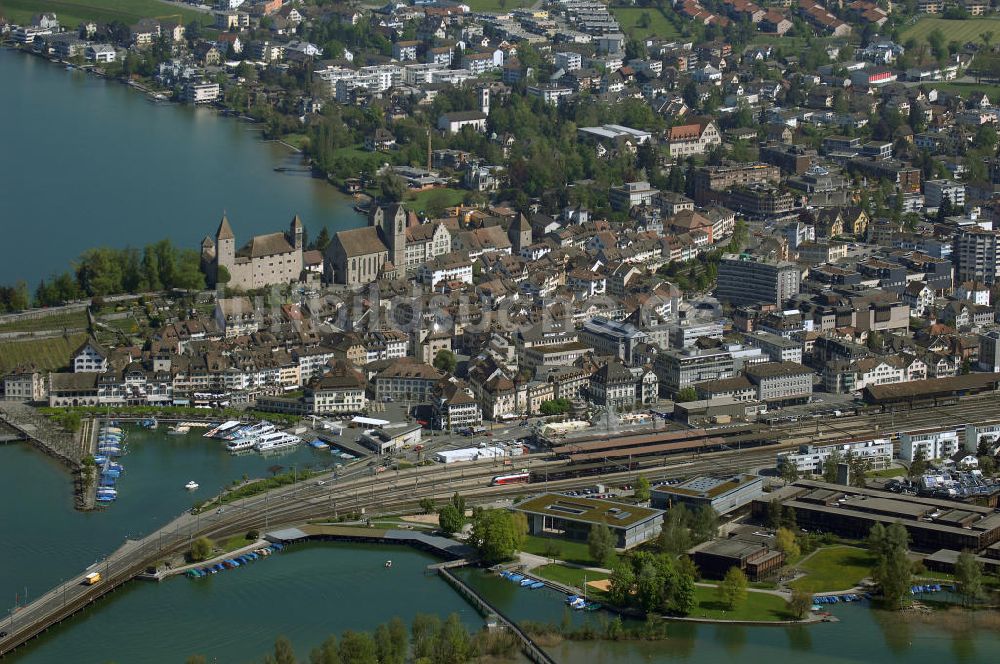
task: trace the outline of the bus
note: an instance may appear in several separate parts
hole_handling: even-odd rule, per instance
[[[530,481],[530,474],[526,470],[520,472],[506,475],[502,475],[494,477],[491,482],[491,486],[496,486],[527,483]]]

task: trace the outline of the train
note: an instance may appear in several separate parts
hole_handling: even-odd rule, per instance
[[[532,477],[527,470],[515,473],[493,477],[491,481],[491,486],[499,486],[506,485],[528,483]]]

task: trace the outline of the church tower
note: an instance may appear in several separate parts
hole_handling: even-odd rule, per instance
[[[488,116],[490,111],[490,91],[489,87],[484,87],[479,89],[479,95],[480,109],[482,113]]]
[[[295,215],[290,225],[290,230],[289,241],[296,250],[303,250],[304,234],[304,227],[298,215]]]
[[[395,204],[382,209],[381,228],[383,239],[389,250],[389,259],[401,275],[405,269],[406,224],[407,220],[406,212],[402,205]]]

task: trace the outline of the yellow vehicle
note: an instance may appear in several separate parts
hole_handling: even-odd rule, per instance
[[[84,579],[84,585],[92,586],[100,582],[102,578],[100,573],[95,572],[86,575]]]

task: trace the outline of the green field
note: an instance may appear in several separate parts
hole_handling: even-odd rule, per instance
[[[608,578],[607,574],[587,570],[558,564],[549,564],[534,569],[533,573],[540,577],[566,585],[582,589],[585,582],[604,580]],[[602,592],[588,587],[587,593],[599,594]]]
[[[668,39],[679,36],[679,34],[672,24],[661,11],[654,7],[645,8],[637,7],[624,8],[616,7],[611,10],[624,32],[636,39],[642,39],[648,37],[654,37]],[[640,23],[643,19],[643,14],[648,14],[649,25],[640,28]]]
[[[945,43],[954,40],[962,44],[969,42],[981,42],[980,34],[990,31],[994,33],[994,40],[1000,42],[1000,18],[978,18],[961,20],[925,17],[903,31],[901,37],[901,43],[911,38],[921,41],[926,41],[927,35],[935,29],[940,29],[945,37]]]
[[[0,0],[0,14],[15,23],[23,23],[29,21],[32,15],[41,12],[55,12],[62,26],[72,29],[83,21],[108,22],[118,20],[128,24],[132,24],[143,18],[169,19],[187,24],[195,19],[207,24],[212,21],[211,15],[167,4],[158,0]]]
[[[440,201],[445,207],[449,207],[461,204],[465,196],[468,192],[464,190],[449,188],[436,188],[426,190],[413,194],[407,194],[404,202],[407,208],[419,212],[423,211],[427,206],[430,200]]]
[[[81,310],[76,312],[56,314],[37,318],[27,319],[5,324],[0,324],[0,332],[20,332],[50,330],[61,330],[69,328],[86,328],[88,324],[86,312]]]
[[[521,547],[521,551],[555,559],[588,566],[601,566],[590,557],[588,544],[584,542],[560,540],[554,538],[533,536],[529,535],[524,537]],[[611,563],[612,567],[617,561],[617,558]]]
[[[873,556],[869,551],[854,547],[836,546],[821,549],[805,559],[796,566],[808,575],[791,583],[791,587],[813,593],[846,590],[859,584],[862,579],[869,576],[875,561]]]
[[[970,83],[938,82],[931,82],[924,84],[938,90],[960,95],[967,100],[972,93],[979,92],[986,93],[992,103],[996,103],[995,100],[1000,99],[1000,85],[990,85]]]
[[[785,600],[779,596],[767,593],[748,591],[746,600],[741,603],[733,610],[728,610],[718,597],[717,587],[696,586],[695,591],[696,606],[687,617],[694,618],[703,618],[719,620],[748,621],[762,621],[773,622],[795,619],[788,613]]]
[[[86,334],[81,333],[64,337],[57,337],[49,339],[31,341],[9,342],[0,343],[0,372],[7,372],[20,365],[32,363],[41,369],[52,370],[62,368],[68,365],[71,354],[79,348],[87,338]]]

